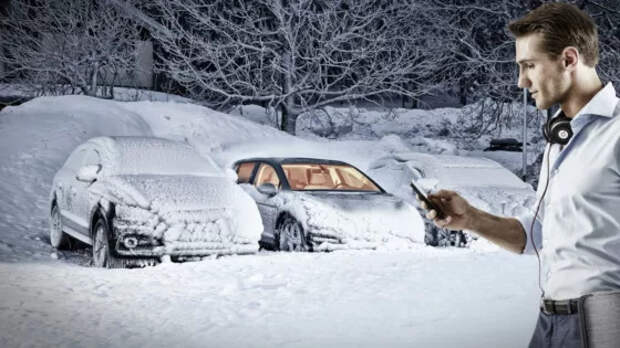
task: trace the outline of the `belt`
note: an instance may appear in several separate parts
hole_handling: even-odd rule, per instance
[[[544,314],[551,315],[566,315],[575,314],[579,312],[579,299],[573,299],[556,301],[548,299],[542,299],[540,305],[540,309]]]

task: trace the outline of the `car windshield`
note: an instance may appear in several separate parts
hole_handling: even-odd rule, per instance
[[[319,164],[313,163],[296,163],[294,164],[283,164],[282,168],[286,176],[286,178],[292,190],[319,190],[342,191],[359,191],[382,192],[368,177],[350,165]]]
[[[153,174],[156,175],[190,175],[213,176],[223,176],[223,173],[212,161],[201,156],[191,148],[175,144],[169,144],[124,144],[120,153],[118,170],[118,174],[125,175]]]

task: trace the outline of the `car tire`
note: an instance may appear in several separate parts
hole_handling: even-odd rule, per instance
[[[51,211],[50,220],[50,233],[49,237],[51,246],[56,249],[68,249],[70,245],[70,237],[63,231],[61,215],[60,214],[60,210],[56,204],[54,204]]]
[[[95,267],[106,268],[123,268],[124,266],[123,260],[116,257],[113,253],[113,251],[110,245],[110,236],[108,224],[106,222],[103,218],[98,218],[94,224],[93,233],[92,258],[93,264]]]
[[[279,249],[283,251],[310,251],[310,245],[307,240],[302,225],[294,218],[288,215],[281,224],[278,233]]]
[[[425,222],[425,232],[424,241],[426,245],[433,246],[438,246],[439,238],[439,233],[438,228],[431,223],[427,222]]]

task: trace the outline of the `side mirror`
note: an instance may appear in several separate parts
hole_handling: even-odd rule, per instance
[[[238,176],[236,172],[233,169],[229,168],[225,168],[224,171],[227,178],[234,182],[237,182],[238,178]]]
[[[86,165],[88,166],[84,166],[78,170],[76,177],[76,179],[80,181],[85,182],[91,183],[97,180],[99,172],[101,171],[101,165]]]
[[[274,184],[270,183],[264,183],[257,187],[257,190],[261,193],[270,197],[272,197],[276,195],[278,191]]]

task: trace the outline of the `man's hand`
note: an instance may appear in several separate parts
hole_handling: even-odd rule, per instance
[[[455,192],[441,189],[438,193],[428,195],[428,199],[441,210],[445,214],[445,218],[441,219],[437,219],[437,212],[431,209],[427,212],[426,217],[434,222],[436,226],[453,230],[468,230],[476,232],[479,235],[486,238],[504,248],[516,253],[522,253],[526,242],[525,231],[518,219],[496,216],[480,210],[472,206],[463,198]],[[428,210],[426,204],[417,197],[420,202],[421,207]]]
[[[436,226],[453,230],[471,229],[472,216],[475,212],[475,209],[463,198],[457,193],[453,191],[441,190],[436,193],[428,195],[428,199],[434,204],[441,209],[445,216],[442,220],[437,218],[437,213],[434,209],[430,209],[426,214],[426,217],[434,222]],[[423,209],[429,210],[428,209],[427,205],[415,195]]]

